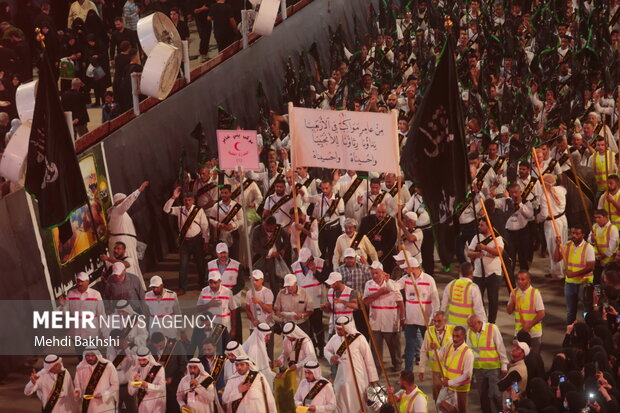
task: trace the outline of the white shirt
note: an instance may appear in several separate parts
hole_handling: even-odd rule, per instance
[[[276,412],[276,406],[273,394],[270,390],[269,385],[263,375],[259,372],[244,397],[238,390],[239,385],[245,381],[247,374],[242,376],[235,373],[227,382],[222,397],[222,401],[228,405],[227,413],[232,413],[231,406],[232,402],[243,397],[243,399],[238,406],[237,413],[271,413]],[[267,403],[268,410],[264,407]]]
[[[319,232],[318,227],[318,220],[313,218],[309,228],[310,235],[306,236],[300,248],[308,248],[311,252],[314,257],[321,257],[321,252],[318,243]],[[289,226],[290,232],[290,242],[293,249],[297,251],[297,230],[294,225]],[[300,222],[300,224],[305,225],[310,218],[306,216],[306,220],[304,222]],[[302,234],[300,231],[300,240]]]
[[[42,407],[44,407],[48,401],[54,389],[57,377],[57,375],[47,370],[43,369],[36,373],[39,378],[34,384],[29,380],[24,389],[24,395],[29,396],[36,392],[37,396],[41,402]],[[74,406],[73,385],[70,372],[63,368],[64,372],[64,376],[63,385],[57,402],[51,412],[54,413],[59,413],[72,412]]]
[[[324,287],[322,283],[318,281],[314,275],[313,271],[306,267],[306,271],[305,275],[302,265],[297,261],[292,263],[291,268],[297,279],[297,285],[305,290],[312,300],[313,306],[314,309],[318,309],[324,301]],[[314,258],[317,272],[322,272],[324,265],[324,260],[318,258]]]
[[[495,206],[500,210],[511,214],[507,220],[505,226],[506,229],[512,231],[517,231],[525,228],[530,220],[534,215],[532,204],[528,201],[519,204],[519,208],[515,211],[514,206],[514,201],[508,202],[509,198],[495,198]]]
[[[164,317],[182,314],[180,308],[176,292],[168,289],[164,288],[161,296],[157,296],[151,291],[146,292],[145,297],[145,301],[149,311],[149,316],[151,320],[157,318],[161,319]],[[148,323],[152,326],[150,333],[151,334],[156,331],[160,331],[166,336],[170,338],[176,338],[177,332],[176,328],[166,328],[155,325],[151,322]]]
[[[386,287],[391,291],[375,299],[370,305],[370,309],[369,313],[370,325],[373,331],[390,332],[400,332],[400,322],[398,308],[398,302],[404,301],[400,292],[400,287],[394,280],[387,280],[380,284],[378,284],[372,279],[366,282],[363,297],[366,298],[370,295],[376,293],[381,287]]]
[[[290,212],[294,205],[292,196],[290,199],[280,206],[276,212],[273,215],[276,219],[277,224],[282,226],[283,228],[288,226],[292,221],[294,217]],[[281,196],[274,194],[270,195],[266,200],[264,206],[264,211],[270,211],[281,199],[289,196],[286,193]],[[298,199],[298,204],[300,204],[300,199]]]
[[[491,327],[492,335],[492,339],[500,358],[501,366],[501,370],[506,371],[508,368],[509,361],[507,357],[505,347],[501,333],[499,329],[496,325],[492,324]],[[467,344],[476,354],[478,351],[478,346],[475,346],[470,340],[470,332],[476,335],[476,340],[479,341],[480,336],[482,332],[486,330],[488,323],[484,322],[483,321],[481,331],[477,333],[473,332],[470,328],[467,335]],[[485,346],[487,343],[475,343],[477,344]]]
[[[209,222],[203,210],[200,209],[186,233],[184,238],[192,238],[201,234],[205,241],[209,239]],[[176,199],[170,198],[165,204],[163,208],[164,212],[178,217],[177,222],[179,231],[182,229],[191,212],[187,208],[179,206],[174,207],[172,206]],[[192,208],[198,208],[200,207],[194,206]]]
[[[430,224],[430,218],[426,209],[421,195],[415,193],[409,200],[405,206],[403,210],[403,214],[410,211],[416,213],[418,217],[416,224],[419,228],[423,229]]]
[[[273,305],[274,300],[274,296],[272,291],[266,287],[264,285],[261,290],[257,291],[253,289],[248,289],[246,296],[246,304],[250,309],[252,316],[260,323],[264,322],[271,326],[274,326],[273,313],[268,313],[264,312],[262,308],[257,304],[252,303],[252,298],[256,297],[268,305]]]
[[[407,231],[411,234],[415,236],[415,241],[409,241],[407,238],[407,233],[403,231],[401,227],[399,227],[399,235],[401,238],[406,251],[420,263],[422,263],[422,259],[421,248],[423,240],[423,232],[420,228],[410,229],[408,227]]]
[[[404,291],[405,295],[406,320],[405,323],[422,326],[426,325],[420,306],[420,300],[428,321],[440,307],[440,302],[438,292],[434,278],[427,274],[422,272],[419,277],[415,279],[415,283],[420,294],[420,299],[416,295],[412,280],[413,276],[408,274],[405,275],[397,282]]]
[[[482,251],[482,260],[483,268],[481,265],[481,261],[478,257],[474,260],[474,277],[487,277],[492,274],[501,275],[502,271],[501,260],[499,256],[495,256],[486,251]],[[482,242],[487,237],[481,234],[478,234],[472,238],[467,248],[471,250],[475,250],[475,248],[478,244],[478,241]],[[504,243],[501,236],[497,236],[496,238],[499,247],[503,249],[504,247]],[[496,248],[495,241],[491,240],[487,245],[489,247]]]
[[[87,326],[79,327],[72,327],[70,331],[72,335],[79,336],[85,338],[89,336],[96,337],[100,335],[100,324],[97,318],[105,317],[105,310],[101,295],[99,292],[89,287],[84,293],[80,293],[77,288],[73,288],[67,292],[66,301],[61,309],[66,312],[90,312],[94,313],[95,317],[94,323],[95,327],[94,329]]]
[[[124,199],[118,205],[110,207],[108,210],[108,215],[109,219],[108,224],[108,229],[111,235],[118,235],[123,234],[132,235],[136,235],[135,227],[131,218],[127,212],[128,210],[138,198],[141,192],[136,190]]]
[[[344,215],[345,211],[344,204],[341,198],[338,199],[338,204],[333,213],[328,216],[328,211],[330,207],[331,203],[335,201],[335,192],[333,192],[331,197],[326,197],[325,195],[321,194],[311,198],[311,200],[314,204],[313,216],[318,219],[324,218],[326,226],[334,225],[337,223],[343,226],[344,222]]]
[[[554,217],[565,212],[566,202],[566,195],[567,191],[564,187],[560,186],[555,186],[550,188],[548,193],[550,202]],[[540,205],[540,218],[546,218],[550,217],[548,206],[546,200],[541,200]],[[556,202],[551,193],[551,191],[554,192],[557,197],[559,202]],[[545,197],[544,193],[542,197]]]
[[[208,287],[203,288],[198,298],[197,306],[205,305],[209,306],[207,310],[211,315],[216,317],[215,322],[224,325],[230,332],[231,326],[231,311],[238,307],[233,299],[232,291],[225,287],[221,286],[218,291],[214,292],[209,285]]]
[[[212,225],[223,222],[231,209],[234,208],[237,202],[231,200],[227,206],[224,202],[220,201],[211,208],[208,213]],[[231,231],[221,229],[217,230],[215,227],[213,231],[219,231],[219,240],[226,243],[228,247],[232,246],[233,242],[232,232],[243,226],[243,212],[241,208],[230,221],[229,223],[232,227]]]

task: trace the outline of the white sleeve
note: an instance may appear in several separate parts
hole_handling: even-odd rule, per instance
[[[484,305],[482,301],[481,293],[479,288],[476,284],[472,284],[471,289],[470,288],[472,301],[474,306],[474,313],[480,317],[481,321],[487,322],[487,318],[485,309]]]
[[[178,216],[179,214],[179,208],[175,208],[171,206],[175,203],[175,199],[171,198],[164,204],[163,209],[163,211],[168,214],[175,215],[173,216]]]
[[[136,190],[128,196],[118,205],[114,207],[114,211],[118,214],[121,215],[128,211],[128,210],[138,198],[141,192],[138,190]]]
[[[619,233],[617,227],[614,225],[611,226],[610,235],[609,246],[608,250],[606,254],[608,257],[612,257],[615,253],[618,246]]]
[[[595,260],[595,254],[593,246],[591,244],[587,244],[586,247],[586,262],[594,262]]]
[[[534,304],[535,311],[540,311],[545,309],[544,306],[543,299],[542,301],[542,296],[539,290],[537,290],[534,295]]]
[[[432,313],[431,317],[439,310],[440,304],[439,296],[435,281],[431,276],[430,281],[431,292],[432,302]]]
[[[300,384],[297,389],[294,396],[294,401],[296,406],[302,406],[303,404],[303,399],[305,395],[303,393],[301,384]],[[304,391],[305,393],[305,388]]]
[[[155,378],[152,383],[148,383],[147,388],[149,392],[161,393],[166,394],[166,384],[165,373],[164,368],[161,368],[157,374]]]
[[[327,384],[329,385],[325,386],[321,392],[323,393],[325,398],[324,400],[324,404],[320,406],[316,406],[316,413],[332,413],[336,411],[337,404],[335,395],[332,384]]]
[[[509,362],[506,352],[506,350],[501,333],[498,327],[495,324],[493,327],[493,339],[495,343],[497,351],[500,357],[501,365],[501,370],[507,371]]]

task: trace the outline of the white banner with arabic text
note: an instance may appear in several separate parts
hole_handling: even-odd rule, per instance
[[[331,168],[361,171],[394,173],[399,175],[400,169],[399,165],[400,159],[397,132],[397,112],[387,113],[354,112],[299,108],[289,105],[289,118],[291,134],[293,165],[298,166]]]

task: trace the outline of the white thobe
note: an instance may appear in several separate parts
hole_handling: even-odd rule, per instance
[[[95,398],[91,399],[88,408],[87,413],[106,413],[115,410],[118,401],[119,389],[118,375],[116,370],[111,362],[107,362],[105,369],[94,390],[93,395],[101,394],[103,396],[99,399]],[[76,370],[74,381],[74,388],[79,391],[80,398],[85,394],[85,390],[96,365],[92,365],[84,364]]]
[[[278,359],[281,361],[283,366],[288,368],[288,362],[293,361],[295,362],[297,374],[297,382],[301,382],[304,376],[303,367],[308,361],[317,361],[316,355],[312,341],[308,338],[303,340],[298,358],[296,360],[295,347],[296,342],[285,338],[283,341],[282,353]]]
[[[109,235],[108,242],[108,247],[109,251],[113,251],[114,246],[116,242],[123,242],[126,247],[126,253],[127,257],[125,260],[130,264],[129,271],[137,276],[141,281],[142,287],[146,289],[140,268],[137,252],[137,242],[135,226],[132,219],[127,212],[128,210],[138,198],[141,192],[137,190],[128,196],[119,204],[108,209],[108,215],[109,219],[108,226]]]
[[[366,399],[366,390],[370,383],[378,381],[378,376],[370,347],[364,337],[360,335],[353,341],[349,343],[350,352],[352,357],[352,363],[357,380],[359,391],[364,402]],[[337,411],[341,413],[352,412],[357,412],[361,410],[354,384],[351,367],[351,361],[346,350],[340,358],[334,384],[334,389],[337,401]],[[343,336],[335,335],[331,337],[325,348],[325,358],[331,361],[331,357],[335,355],[343,340]]]
[[[57,376],[58,375],[43,369],[36,373],[39,378],[34,384],[29,380],[25,387],[24,392],[25,396],[30,396],[35,392],[41,403],[44,408],[55,387]],[[77,411],[73,396],[73,389],[74,389],[70,373],[65,369],[63,385],[58,400],[50,413],[64,413]]]
[[[165,368],[160,368],[152,382],[147,384],[146,394],[138,407],[138,413],[165,413],[166,409],[166,387]],[[150,364],[145,367],[141,367],[139,364],[133,368],[129,374],[129,376],[132,380],[136,374],[140,374],[141,380],[144,380],[150,372],[154,364]],[[128,391],[131,396],[138,394],[139,387],[128,386]]]
[[[191,379],[191,376],[187,375],[180,380],[177,390],[176,397],[180,407],[187,406],[191,408],[194,413],[215,413],[219,410],[214,409],[214,402],[217,398],[217,394],[214,381],[206,388],[201,385],[197,386],[193,391],[190,391],[191,387],[190,383]],[[200,375],[195,379],[200,383],[206,379],[207,375]]]
[[[237,387],[245,381],[247,375],[240,376],[236,375],[228,380],[222,397],[222,401],[227,404],[227,413],[232,413],[232,402],[243,397],[237,409],[236,413],[274,413],[277,411],[274,397],[265,379],[260,372],[255,379],[244,397],[239,391]]]
[[[318,381],[308,382],[305,378],[299,385],[294,397],[295,403],[298,406],[315,406],[315,413],[328,413],[336,411],[336,398],[332,384],[328,382],[328,384],[322,388],[320,392],[308,403],[304,403],[306,395],[307,395],[317,382]]]

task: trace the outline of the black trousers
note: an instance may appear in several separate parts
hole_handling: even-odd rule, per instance
[[[198,273],[198,281],[199,289],[202,289],[205,285],[205,264],[204,241],[201,235],[191,238],[186,238],[181,245],[179,249],[180,257],[179,284],[180,289],[187,291],[189,286],[188,279],[188,267],[190,258],[193,257],[197,267]]]
[[[366,340],[370,342],[370,333],[369,331],[363,315],[362,310],[354,310],[353,314],[353,318],[355,322],[356,329],[362,334],[363,334],[366,339]]]
[[[312,340],[315,347],[322,351],[325,346],[325,333],[323,324],[322,319],[322,310],[318,308],[313,310],[313,313],[310,315],[309,320],[311,332],[310,336]]]
[[[200,39],[199,50],[200,55],[207,55],[209,50],[209,45],[211,37],[212,31],[212,25],[211,21],[204,19],[196,19],[196,23],[198,34]]]
[[[523,229],[515,231],[507,230],[508,240],[511,246],[510,256],[516,269],[517,258],[520,269],[529,270],[529,261],[531,244],[530,243],[530,238],[529,227],[526,225]]]
[[[322,258],[327,262],[331,262],[334,254],[335,246],[337,239],[342,233],[340,225],[336,224],[337,225],[327,226],[322,229],[319,234],[319,247],[322,253]]]
[[[423,271],[430,275],[434,275],[434,238],[432,228],[423,230],[423,241],[421,247],[422,263]]]
[[[495,274],[491,274],[484,277],[474,277],[474,281],[480,290],[483,301],[484,301],[484,296],[485,290],[487,291],[488,307],[488,322],[495,323],[499,305],[499,294],[500,276]]]

